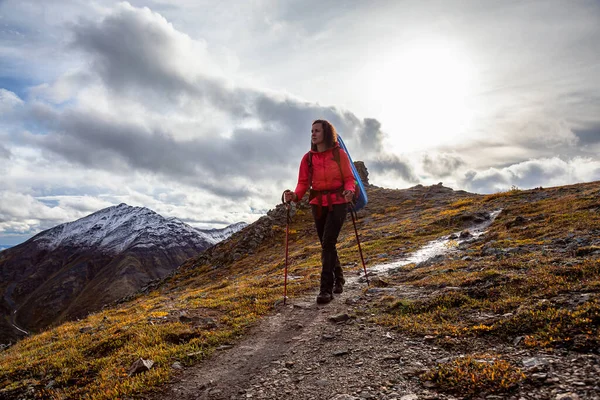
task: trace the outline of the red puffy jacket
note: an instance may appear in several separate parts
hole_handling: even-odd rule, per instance
[[[308,160],[308,153],[304,155],[300,165],[298,183],[294,192],[300,200],[309,188],[318,191],[332,191],[331,195],[321,194],[321,206],[329,206],[328,197],[331,197],[331,204],[343,204],[347,202],[341,194],[343,190],[355,191],[355,181],[348,156],[343,149],[342,150],[336,142],[335,147],[339,148],[340,162],[339,167],[335,160],[333,152],[333,148],[320,152],[311,150],[312,156],[312,186],[310,180],[310,170]],[[320,200],[316,197],[309,202],[318,206]],[[343,173],[343,178],[340,170],[340,166]],[[333,191],[339,191],[334,194]]]

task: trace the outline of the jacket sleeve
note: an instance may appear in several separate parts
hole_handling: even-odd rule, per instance
[[[293,191],[296,193],[298,201],[300,201],[310,186],[309,177],[310,173],[308,163],[308,153],[306,153],[302,159],[300,164],[298,182],[295,190]]]
[[[351,167],[349,158],[347,154],[344,150],[340,149],[340,161],[344,179],[344,190],[350,190],[355,193],[355,180],[353,172]]]

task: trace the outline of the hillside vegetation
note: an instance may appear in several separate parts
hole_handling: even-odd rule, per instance
[[[516,383],[529,379],[526,372],[499,353],[475,351],[471,343],[506,344],[535,348],[564,349],[585,353],[597,352],[600,347],[600,182],[553,188],[511,191],[483,196],[436,186],[396,190],[369,187],[369,206],[359,213],[358,227],[368,267],[402,258],[430,241],[470,227],[482,212],[502,210],[483,237],[454,249],[456,255],[404,266],[372,283],[380,286],[417,288],[419,295],[412,298],[393,291],[381,291],[369,312],[372,322],[412,336],[436,341],[442,346],[464,352],[468,348],[472,356],[437,364],[418,378],[434,384],[437,390],[468,397],[483,391],[510,391]],[[177,369],[198,363],[226,345],[233,345],[259,318],[282,306],[285,226],[285,209],[280,205],[267,216],[181,266],[170,278],[119,304],[107,308],[80,321],[63,324],[23,340],[0,353],[0,398],[71,398],[112,399],[132,397],[155,391],[177,374]],[[290,234],[288,296],[294,298],[317,289],[320,272],[320,250],[310,211],[304,203],[294,213]],[[362,270],[351,220],[341,232],[338,249],[348,276]],[[128,376],[129,367],[139,358],[155,361],[150,371]]]

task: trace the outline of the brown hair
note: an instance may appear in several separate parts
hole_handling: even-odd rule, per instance
[[[319,122],[322,126],[324,135],[324,141],[329,149],[336,145],[338,141],[337,136],[337,132],[334,126],[327,120],[318,119],[313,122],[311,126]],[[317,146],[311,142],[311,150],[317,151]]]

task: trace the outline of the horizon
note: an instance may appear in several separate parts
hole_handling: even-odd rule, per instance
[[[201,230],[222,227],[238,222],[252,223],[278,202],[282,190],[295,188],[300,159],[308,149],[311,121],[321,118],[329,119],[343,136],[354,160],[364,161],[372,184],[392,189],[443,183],[450,188],[485,194],[517,188],[552,187],[600,180],[600,3],[592,0],[483,3],[476,1],[388,2],[277,2],[270,0],[235,5],[153,0],[111,1],[60,0],[48,5],[29,0],[0,0],[0,174],[0,243],[22,242],[42,231],[120,202],[148,208],[165,217],[175,217]]]
[[[4,237],[4,242],[0,242],[0,251],[13,247],[26,242],[33,237],[53,227],[33,233],[31,236],[24,238],[20,236],[16,237]],[[231,224],[216,228],[195,228],[186,221],[180,221],[198,230],[204,231],[209,230],[215,230],[224,229],[232,225],[243,223],[252,224],[242,221],[234,222]],[[539,187],[528,189],[522,189],[517,187],[513,187],[506,190],[506,192],[514,190],[536,190],[541,188],[544,189],[552,189],[556,187],[569,186],[567,185],[561,185],[553,187]],[[135,208],[137,206],[132,206],[125,203],[121,203],[119,204],[115,204],[92,212],[78,219],[85,218],[93,214],[106,208],[115,207],[121,204],[123,204],[129,207]],[[596,181],[589,182],[579,182],[572,185],[592,183]],[[278,204],[276,203],[269,211],[274,209]],[[406,188],[404,189],[410,189],[419,185],[418,184],[414,186]],[[77,220],[66,221],[62,223],[65,223],[73,222]],[[478,195],[485,195],[481,193],[471,193]],[[391,190],[404,190],[396,188]],[[450,188],[454,190],[460,190],[458,189]],[[439,182],[438,184],[443,183],[444,182]],[[433,186],[434,184],[427,186]],[[390,187],[385,189],[391,189]],[[155,212],[154,210],[150,210]],[[160,215],[164,217],[166,216]]]

